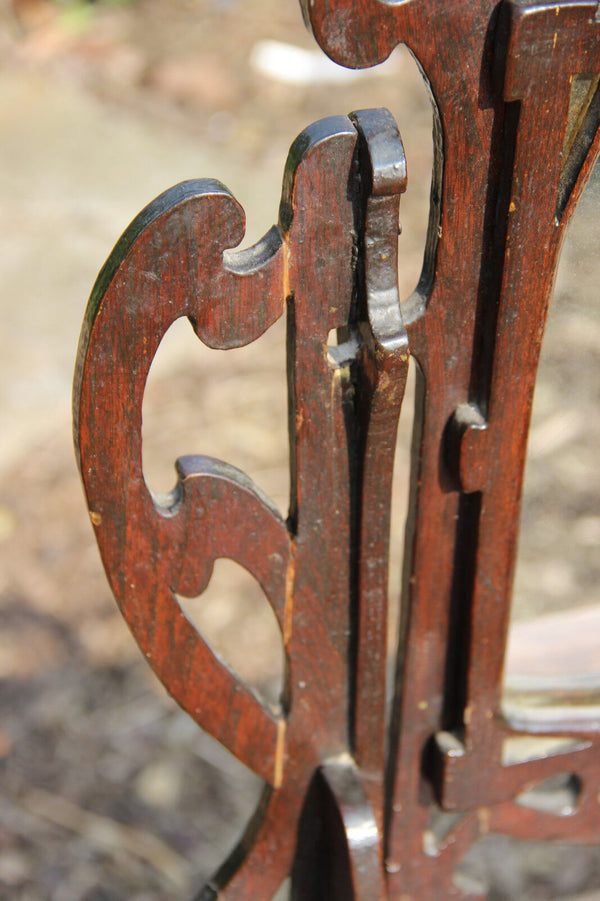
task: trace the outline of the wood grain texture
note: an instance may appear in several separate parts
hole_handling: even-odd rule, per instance
[[[262,801],[237,848],[198,897],[270,898],[287,875],[293,872],[296,897],[308,897],[300,860],[323,860],[322,848],[312,853],[315,809],[336,824],[335,866],[357,898],[373,892],[373,877],[380,881],[377,897],[384,898],[382,842],[384,796],[385,660],[387,560],[391,467],[408,359],[406,334],[398,310],[395,269],[381,263],[389,252],[395,264],[399,195],[406,183],[403,149],[396,127],[388,112],[370,111],[316,122],[292,144],[284,176],[279,222],[254,249],[234,252],[243,234],[243,213],[226,189],[215,181],[190,182],[167,191],[138,216],[118,243],[93,289],[81,337],[74,394],[76,447],[92,520],[110,584],[140,647],[164,685],[199,724],[266,781]],[[285,311],[287,317],[291,499],[287,522],[245,474],[225,462],[201,456],[178,459],[176,489],[167,497],[152,496],[144,481],[141,450],[141,407],[150,364],[164,333],[175,319],[187,315],[203,342],[224,349],[253,341]],[[285,686],[277,709],[266,707],[218,657],[185,616],[175,597],[201,594],[219,557],[235,559],[259,581],[278,619],[286,656]],[[358,592],[354,591],[362,546],[379,554],[376,570],[361,574]],[[379,697],[368,725],[363,713],[373,690]],[[355,743],[366,765],[363,773],[351,756]],[[377,655],[368,655],[376,632],[381,646]],[[370,488],[378,492],[377,510],[370,508]],[[298,830],[308,821],[307,838],[298,844]],[[325,862],[322,877],[338,884]],[[338,346],[327,346],[333,330],[338,331]],[[363,269],[356,263],[369,246]]]
[[[600,28],[597,4],[579,0],[540,3],[451,0],[304,0],[304,14],[322,48],[344,66],[364,67],[384,60],[398,43],[406,43],[421,64],[434,102],[434,164],[429,231],[422,275],[415,293],[400,305],[397,290],[398,197],[406,187],[406,165],[397,127],[386,111],[369,110],[317,122],[296,138],[286,165],[278,224],[253,249],[235,251],[243,235],[243,211],[219,182],[191,181],[168,191],[143,211],[119,241],[92,293],[80,342],[74,400],[77,453],[93,522],[110,584],[141,649],[171,694],[200,724],[266,781],[262,800],[237,848],[198,898],[269,899],[291,873],[293,901],[329,899],[421,901],[462,896],[453,872],[475,840],[492,830],[515,836],[593,842],[600,840],[598,720],[565,715],[523,722],[502,707],[501,694],[528,427],[542,336],[562,237],[595,159],[600,141]],[[191,456],[177,461],[178,484],[169,497],[153,497],[144,483],[141,458],[141,407],[149,364],[172,321],[187,315],[202,342],[224,349],[252,342],[285,312],[287,318],[291,499],[286,521],[246,475],[223,461]],[[201,594],[219,557],[235,559],[259,580],[279,623],[286,656],[285,685],[278,707],[267,707],[217,657],[184,615],[175,597]],[[386,725],[387,577],[392,463],[410,351],[418,367],[417,419],[401,627],[391,723]],[[568,817],[530,802],[532,789],[556,775],[568,775],[576,788]],[[584,73],[593,87],[582,110],[571,109],[571,79]]]
[[[389,898],[444,898],[460,893],[452,881],[454,867],[478,835],[494,829],[522,837],[598,841],[600,816],[596,799],[600,752],[594,736],[598,721],[577,724],[566,709],[563,723],[554,717],[545,732],[577,738],[569,751],[506,764],[505,740],[523,735],[523,723],[512,725],[503,715],[500,696],[518,530],[520,497],[528,427],[540,345],[562,236],[597,154],[600,95],[591,93],[570,134],[570,78],[600,72],[598,8],[596,3],[440,3],[435,0],[409,0],[399,4],[376,0],[306,0],[303,11],[323,49],[339,63],[360,68],[383,60],[398,43],[405,43],[419,60],[433,95],[437,159],[433,178],[429,241],[420,285],[403,306],[412,353],[419,366],[420,392],[417,412],[420,444],[414,465],[402,639],[400,644],[392,743],[396,755],[389,768],[386,844]],[[583,786],[573,815],[563,819],[519,806],[513,800],[533,784],[564,771],[578,774]],[[537,719],[530,731],[544,733],[544,723]],[[448,820],[442,806],[456,813]]]

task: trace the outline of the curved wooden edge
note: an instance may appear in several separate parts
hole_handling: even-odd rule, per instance
[[[224,266],[223,252],[242,240],[244,213],[221,183],[203,179],[174,187],[152,202],[128,227],[100,274],[90,299],[80,341],[74,388],[75,443],[91,517],[113,591],[142,650],[170,693],[198,722],[269,783],[276,782],[275,764],[281,716],[262,706],[244,684],[223,665],[185,617],[172,593],[192,582],[202,587],[208,581],[214,558],[228,553],[235,559],[232,535],[236,535],[244,551],[242,563],[257,575],[281,617],[289,543],[286,526],[249,482],[231,470],[217,475],[214,464],[208,480],[213,489],[225,486],[240,510],[236,528],[220,529],[229,543],[218,549],[214,495],[207,520],[215,530],[207,547],[196,544],[186,571],[182,558],[193,537],[180,538],[187,523],[202,534],[200,510],[189,511],[186,496],[198,482],[189,471],[181,484],[183,501],[178,510],[157,508],[144,482],[141,459],[141,408],[145,383],[152,359],[164,332],[177,317],[188,316],[204,341],[226,348],[255,339],[282,313],[282,241],[278,228],[271,231],[255,250],[227,260],[229,270]],[[276,547],[280,562],[269,577],[249,560],[249,548],[243,543],[243,504],[249,505]]]

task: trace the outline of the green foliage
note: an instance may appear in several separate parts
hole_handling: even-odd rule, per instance
[[[60,16],[63,27],[73,32],[78,32],[85,31],[90,25],[96,8],[103,6],[114,7],[132,5],[138,0],[51,0],[60,10]]]

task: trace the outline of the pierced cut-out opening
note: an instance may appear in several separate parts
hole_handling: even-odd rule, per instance
[[[507,716],[524,724],[531,718],[540,729],[545,717],[550,724],[560,718],[581,721],[600,718],[600,600],[597,589],[600,582],[600,475],[597,458],[600,435],[600,310],[596,301],[600,279],[600,163],[597,163],[579,202],[566,235],[544,337],[534,399],[523,494],[521,531],[504,680],[504,708]]]
[[[589,155],[600,121],[600,74],[577,73],[572,76],[567,123],[563,142],[562,165],[556,211],[557,218],[561,219],[572,192],[581,173],[582,168]]]
[[[401,300],[415,294],[415,288],[422,299],[426,300],[433,281],[440,223],[443,164],[442,130],[440,113],[426,74],[413,54],[407,49],[406,69],[412,69],[410,80],[413,91],[412,102],[414,106],[410,113],[401,111],[397,119],[405,148],[408,167],[408,190],[402,198],[400,209],[399,274],[399,288]],[[411,123],[409,129],[403,126],[405,119]],[[411,311],[405,305],[406,315]],[[415,263],[419,261],[418,273]]]
[[[465,814],[445,811],[436,806],[432,806],[429,816],[428,824],[426,829],[423,833],[423,850],[426,855],[430,857],[438,857],[442,851],[455,826],[460,822]]]
[[[246,570],[232,560],[220,558],[215,563],[208,587],[201,595],[193,599],[177,596],[180,605],[185,614],[215,651],[241,678],[270,704],[278,705],[283,690],[285,659],[281,632],[275,615],[259,584]]]
[[[329,331],[327,339],[327,348],[337,347],[339,344],[338,332],[339,330],[338,328],[334,328]]]
[[[567,754],[589,746],[590,742],[570,737],[558,736],[539,736],[527,734],[511,736],[505,739],[502,746],[502,766],[508,766],[563,754]]]
[[[573,814],[577,807],[581,793],[582,785],[580,778],[576,775],[571,773],[562,773],[544,780],[521,794],[515,799],[517,804],[545,813],[561,816],[568,816]]]
[[[343,326],[329,330],[327,340],[327,357],[329,365],[336,368],[345,366],[357,357],[359,349],[359,341],[358,336],[354,330],[347,326]]]
[[[197,337],[187,319],[183,318],[176,321],[164,336],[152,364],[144,393],[142,439],[143,469],[146,482],[153,494],[164,495],[172,489],[175,479],[174,464],[179,455],[200,454],[216,457],[234,465],[246,472],[283,512],[287,509],[289,494],[287,395],[285,372],[285,325],[281,320],[259,339],[246,347],[223,351],[207,348]]]
[[[389,569],[388,570],[388,629],[386,703],[389,718],[394,698],[394,685],[395,667],[400,637],[402,610],[403,573],[406,550],[406,526],[409,507],[411,468],[411,448],[415,417],[415,397],[416,363],[410,358],[405,394],[398,426],[393,475],[391,505]]]
[[[282,884],[273,897],[271,901],[289,901],[291,894],[291,879],[289,876]]]
[[[563,143],[563,159],[566,161],[575,141],[598,86],[600,76],[593,74],[580,73],[574,75],[571,81],[568,116]]]

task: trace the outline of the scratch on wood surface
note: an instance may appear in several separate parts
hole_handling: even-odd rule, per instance
[[[336,410],[338,400],[342,395],[343,381],[343,377],[346,373],[347,367],[335,368],[332,373],[330,397],[330,408],[332,411]]]
[[[274,770],[274,788],[277,789],[281,787],[283,780],[284,759],[285,749],[286,723],[286,719],[282,718],[278,720]]]
[[[477,817],[481,834],[484,835],[489,832],[489,828],[490,812],[488,807],[482,807],[477,810]]]
[[[291,252],[290,250],[289,231],[284,234],[283,263],[283,302],[285,303],[290,295],[289,273]]]
[[[291,550],[286,573],[285,596],[284,617],[283,640],[286,647],[290,641],[293,629],[293,617],[294,595],[296,567],[295,553],[296,547],[292,540],[291,546]]]

